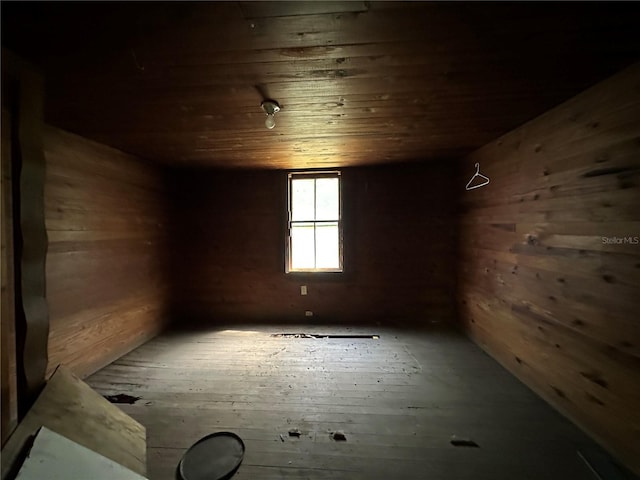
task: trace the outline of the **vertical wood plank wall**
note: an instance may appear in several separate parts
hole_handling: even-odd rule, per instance
[[[451,184],[453,177],[450,165],[409,165],[394,167],[375,167],[343,170],[344,246],[345,273],[339,274],[284,274],[287,172],[270,171],[238,172],[213,171],[182,174],[172,231],[176,232],[172,250],[176,252],[173,271],[174,317],[178,322],[190,318],[210,322],[221,321],[264,320],[314,322],[392,322],[409,319],[421,322],[450,319],[453,315],[455,277],[452,273],[456,245],[454,240],[455,224],[453,212],[456,203]],[[308,285],[308,296],[300,296],[300,285]],[[315,314],[312,318],[304,317],[307,309]]]
[[[50,312],[49,358],[48,375],[59,363],[64,363],[80,376],[86,376],[151,338],[164,327],[166,316],[167,290],[165,205],[167,198],[162,172],[132,156],[52,127],[47,127],[44,138],[47,173],[45,191],[46,222],[49,244],[46,266],[47,296]]]
[[[470,336],[514,374],[587,431],[636,472],[640,470],[640,65],[636,65],[483,147],[463,160],[459,184],[462,214],[460,231],[459,294],[460,321]],[[475,171],[476,161],[492,182],[485,187],[465,192],[464,186]]]
[[[13,118],[11,112],[3,106],[1,122],[1,184],[1,253],[1,297],[0,301],[1,323],[1,407],[2,418],[0,437],[0,442],[3,446],[6,440],[17,424],[18,417],[17,400],[15,308],[14,271],[13,222],[12,161],[11,163]]]

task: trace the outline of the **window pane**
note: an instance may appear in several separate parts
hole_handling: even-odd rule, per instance
[[[339,220],[339,178],[320,178],[316,180],[316,220]]]
[[[314,179],[294,179],[290,182],[292,183],[291,195],[292,221],[307,220],[314,220]]]
[[[340,267],[339,256],[339,237],[338,222],[333,223],[319,224],[316,225],[316,268],[329,268],[336,269]]]
[[[314,228],[313,224],[300,224],[291,226],[291,267],[294,269],[311,269],[315,268],[314,253],[315,255],[314,242]]]

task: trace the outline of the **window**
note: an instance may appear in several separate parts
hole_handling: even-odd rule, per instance
[[[343,267],[342,254],[341,186],[340,172],[314,172],[310,173],[290,173],[288,177],[288,210],[287,272],[341,272]]]

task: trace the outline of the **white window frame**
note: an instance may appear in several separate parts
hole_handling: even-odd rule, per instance
[[[320,273],[324,272],[333,273],[342,273],[344,269],[343,262],[343,226],[342,211],[343,207],[342,202],[342,177],[340,171],[304,171],[302,172],[289,172],[287,180],[287,233],[286,237],[285,270],[286,273]],[[318,224],[338,221],[339,249],[339,268],[314,268],[294,269],[291,264],[292,259],[291,230],[294,223],[313,223],[314,227]],[[338,196],[339,206],[338,219],[333,220],[306,220],[292,221],[292,180],[295,178],[306,178],[310,179],[327,178],[338,178]]]

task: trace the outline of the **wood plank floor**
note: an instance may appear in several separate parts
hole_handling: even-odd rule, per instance
[[[581,448],[594,448],[594,444],[573,425],[564,419],[462,335],[445,327],[422,330],[375,328],[263,326],[230,327],[204,331],[165,333],[91,376],[87,383],[104,395],[124,393],[142,398],[133,405],[120,404],[120,408],[147,427],[148,473],[151,480],[175,479],[175,468],[185,450],[200,437],[215,431],[233,431],[240,435],[246,444],[245,459],[234,479],[497,479],[593,480],[593,475],[576,452]],[[378,334],[380,339],[318,338],[281,338],[271,333],[296,332],[339,334]],[[480,448],[455,447],[450,443],[452,435],[473,439]],[[330,433],[342,429],[348,440],[340,442],[333,440]],[[289,437],[287,432],[295,427],[303,433],[299,438]]]

